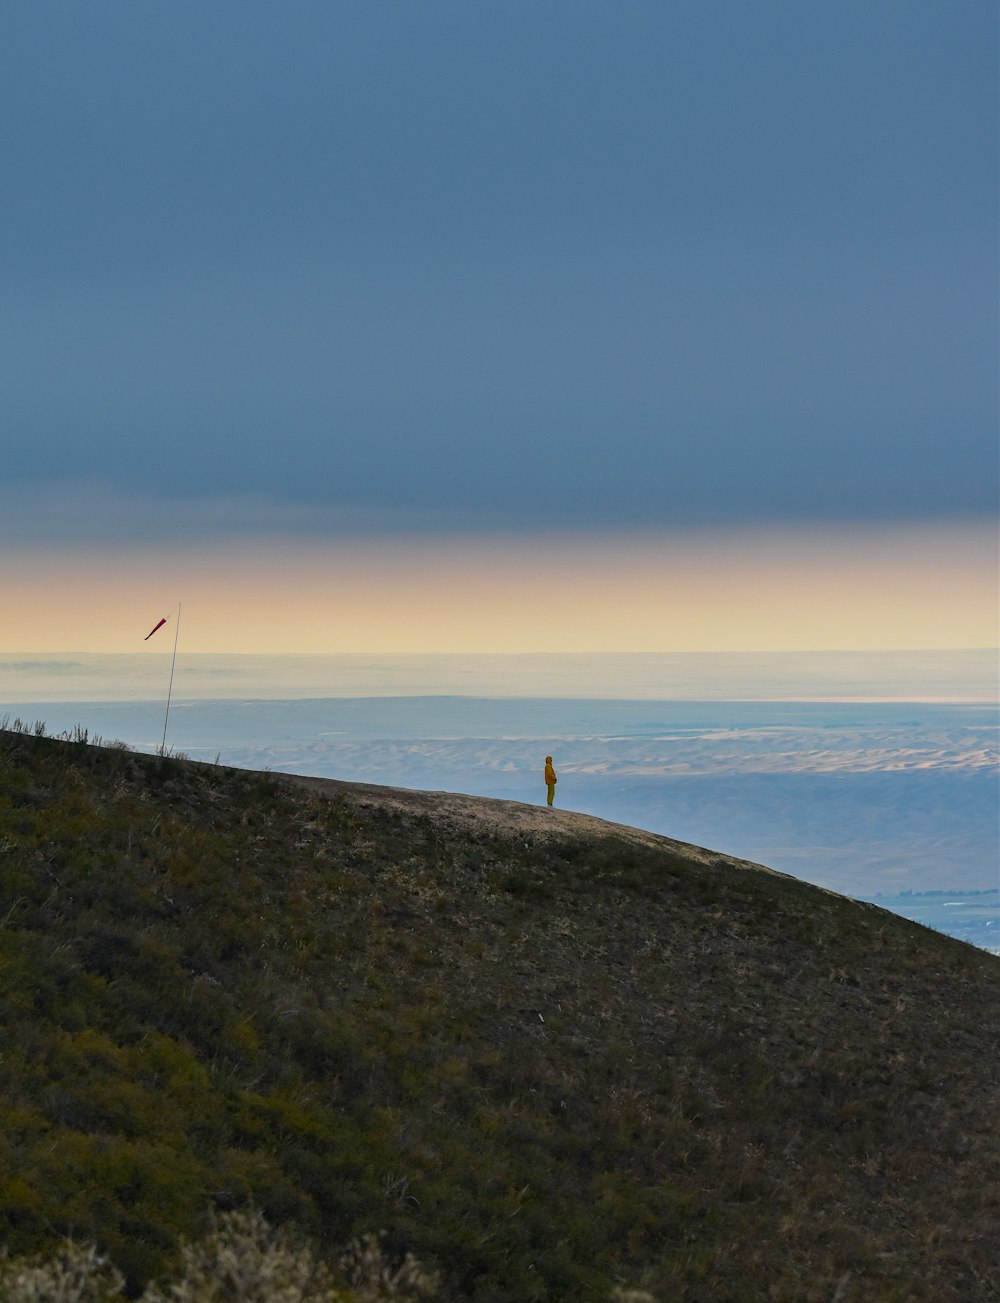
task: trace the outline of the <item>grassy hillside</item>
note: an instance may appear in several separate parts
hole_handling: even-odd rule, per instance
[[[0,1239],[13,1255],[50,1249],[65,1233],[98,1243],[137,1289],[176,1263],[179,1239],[203,1233],[207,1211],[258,1207],[273,1225],[295,1224],[331,1257],[354,1236],[384,1228],[389,1253],[411,1252],[443,1276],[445,1297],[483,1302],[606,1299],[616,1284],[645,1288],[661,1300],[983,1300],[1000,1297],[999,960],[957,941],[763,869],[577,816],[496,802],[293,779],[0,731]]]

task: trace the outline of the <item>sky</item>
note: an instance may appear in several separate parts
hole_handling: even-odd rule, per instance
[[[187,648],[200,652],[739,650],[990,647],[997,643],[998,392],[998,9],[974,0],[543,0],[212,1],[21,0],[0,11],[0,150],[5,192],[0,222],[0,447],[0,651],[134,651],[153,622],[183,600]]]

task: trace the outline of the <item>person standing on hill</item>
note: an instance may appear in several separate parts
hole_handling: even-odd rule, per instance
[[[546,756],[545,763],[544,777],[547,788],[547,802],[548,806],[552,806],[554,801],[555,789],[557,778],[552,762],[552,756]]]

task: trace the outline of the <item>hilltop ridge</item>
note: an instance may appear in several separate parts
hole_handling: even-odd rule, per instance
[[[524,835],[546,839],[612,837],[631,844],[663,849],[703,865],[722,863],[790,877],[764,865],[730,856],[633,826],[556,806],[535,805],[509,799],[492,798],[449,791],[427,791],[295,774],[275,774],[276,779],[285,780],[332,799],[341,798],[356,808],[431,818],[442,828],[462,834],[486,832],[501,836]]]
[[[1000,1252],[997,1248],[1000,961],[968,945],[750,863],[582,815],[477,798],[248,771],[0,732],[0,1030],[0,1101],[9,1123],[0,1141],[0,1236],[12,1254],[44,1250],[65,1233],[92,1239],[124,1269],[134,1290],[175,1262],[180,1238],[198,1233],[210,1208],[259,1207],[275,1225],[294,1224],[331,1253],[355,1235],[384,1229],[391,1249],[412,1252],[443,1276],[445,1297],[482,1303],[607,1298],[614,1285],[643,1288],[660,1300],[983,1300],[1000,1297]]]

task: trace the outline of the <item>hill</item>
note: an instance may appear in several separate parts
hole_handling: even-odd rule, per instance
[[[503,802],[250,772],[5,731],[0,733],[0,1239],[14,1255],[51,1250],[63,1234],[93,1241],[123,1269],[133,1292],[176,1264],[180,1239],[201,1233],[209,1209],[258,1208],[275,1226],[295,1225],[328,1255],[356,1235],[384,1229],[387,1253],[411,1252],[442,1276],[444,1297],[481,1302],[606,1299],[615,1285],[643,1288],[660,1300],[982,1300],[1000,1297],[998,1091],[1000,961],[963,943],[764,868],[584,816]]]

